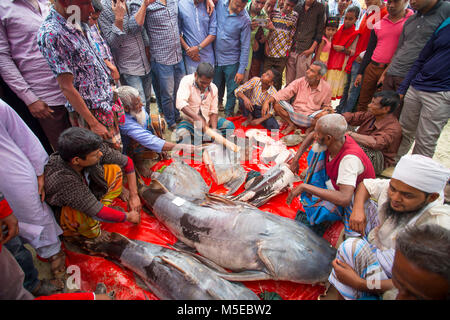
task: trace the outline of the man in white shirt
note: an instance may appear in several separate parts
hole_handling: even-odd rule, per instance
[[[355,194],[353,209],[349,222],[350,229],[360,233],[360,237],[347,238],[338,248],[337,258],[333,262],[333,269],[328,280],[344,299],[358,299],[380,294],[393,288],[392,279],[392,267],[394,259],[396,239],[399,233],[407,227],[419,226],[427,224],[435,224],[450,230],[450,206],[443,204],[443,190],[450,176],[450,170],[442,166],[430,158],[416,154],[403,156],[395,168],[392,179],[365,179],[358,187]],[[371,198],[376,200],[378,205],[378,211],[369,211],[365,209],[366,202]]]

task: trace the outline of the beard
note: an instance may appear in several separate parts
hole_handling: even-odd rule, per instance
[[[398,226],[399,225],[405,225],[413,218],[422,211],[425,206],[426,206],[426,202],[425,202],[418,208],[416,210],[406,211],[401,212],[394,209],[392,207],[389,199],[383,206],[382,211],[384,208],[385,216],[386,214],[386,219],[392,219],[394,223]]]
[[[137,113],[135,112],[130,112],[130,113],[142,127],[146,128],[146,114],[144,109],[141,109],[141,111]]]
[[[318,142],[314,142],[313,146],[312,147],[312,151],[316,153],[320,153],[325,151],[327,150],[327,146],[319,143]]]

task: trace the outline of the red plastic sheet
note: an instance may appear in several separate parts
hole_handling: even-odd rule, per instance
[[[114,289],[117,299],[132,300],[158,300],[156,296],[138,285],[133,273],[117,264],[100,257],[95,257],[67,251],[67,266],[74,265],[80,267],[81,277],[81,291],[94,291],[97,283],[103,282],[109,291]],[[172,245],[178,240],[167,228],[154,217],[142,211],[140,224],[136,226],[128,222],[122,223],[102,223],[102,229],[107,231],[120,233],[133,240],[140,240],[164,246]],[[319,285],[307,285],[284,281],[265,280],[261,281],[243,282],[246,286],[257,294],[267,291],[277,293],[285,300],[314,300],[324,293],[324,287]],[[288,191],[276,196],[259,209],[289,218],[295,218],[297,211],[303,209],[298,198],[293,201],[289,207],[286,203]],[[225,194],[227,190],[222,186],[215,184],[206,167],[203,163],[191,164],[202,176],[207,184],[211,186],[210,193]],[[343,226],[342,222],[336,222],[324,233],[324,238],[335,246]],[[265,129],[261,126],[244,128],[240,125],[245,119],[241,117],[228,118],[236,125],[236,135],[243,137],[249,128]],[[253,170],[263,173],[270,167],[260,164],[258,160],[257,163],[244,163],[243,167],[247,172]],[[156,171],[165,166],[169,165],[173,160],[167,160],[157,163],[151,170]],[[300,159],[300,173],[306,168],[306,153]],[[117,198],[112,205],[126,207],[126,203]],[[235,194],[242,192],[245,188],[241,187]],[[255,154],[257,160],[260,154]],[[292,149],[297,150],[298,146]]]

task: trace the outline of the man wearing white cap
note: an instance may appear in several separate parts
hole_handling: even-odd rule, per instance
[[[450,170],[442,166],[430,158],[420,155],[404,155],[398,163],[390,180],[382,179],[365,179],[356,190],[353,209],[349,222],[351,229],[360,233],[360,237],[346,239],[338,249],[337,256],[333,263],[333,269],[328,280],[339,293],[341,298],[350,299],[362,299],[379,295],[393,288],[392,279],[392,268],[395,252],[395,243],[397,235],[408,226],[418,226],[428,224],[435,224],[450,230],[450,206],[443,204],[443,190],[450,176]],[[378,202],[378,209],[375,217],[371,217],[371,212],[364,212],[364,203],[372,198]]]

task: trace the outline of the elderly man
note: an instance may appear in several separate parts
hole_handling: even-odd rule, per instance
[[[360,182],[364,179],[375,178],[374,170],[369,158],[353,139],[346,134],[347,124],[344,117],[338,114],[328,114],[318,119],[314,132],[307,137],[294,158],[291,168],[295,174],[298,170],[298,160],[314,139],[315,143],[308,155],[308,166],[304,182],[291,191],[286,200],[289,205],[296,196],[301,195],[301,199],[309,224],[314,225],[327,221],[344,220],[346,234],[351,235],[352,233],[348,225],[348,219],[352,210],[352,200],[354,192]]]
[[[27,106],[32,116],[38,120],[53,149],[56,149],[59,134],[70,126],[68,113],[64,105],[67,101],[45,59],[36,45],[36,37],[39,27],[49,12],[49,8],[46,0],[34,0],[30,1],[0,1],[0,75],[8,85]]]
[[[94,11],[91,1],[83,0],[56,0],[48,15],[41,26],[38,33],[38,45],[47,62],[54,74],[63,93],[67,97],[70,120],[72,125],[87,128],[99,135],[117,149],[121,149],[121,140],[118,126],[123,110],[121,106],[114,104],[110,73],[108,68],[97,50],[88,24],[89,16]],[[72,5],[76,5],[80,10],[79,21],[72,16],[72,11],[68,8]]]
[[[149,177],[152,171],[150,169],[161,158],[158,154],[162,152],[174,150],[175,147],[188,151],[192,151],[192,146],[188,145],[180,145],[164,140],[160,137],[154,134],[150,124],[151,121],[147,112],[143,107],[138,90],[129,86],[122,86],[117,89],[118,95],[123,105],[125,112],[125,122],[119,126],[123,140],[124,150],[133,160],[137,171],[145,177]]]
[[[184,50],[184,61],[187,75],[195,72],[197,67],[200,62],[207,62],[213,65],[215,61],[213,45],[213,41],[215,40],[217,31],[217,24],[216,13],[214,10],[210,16],[207,11],[207,7],[204,0],[181,0],[179,3],[179,25],[181,36],[181,44]]]
[[[170,130],[176,129],[176,124],[180,119],[180,114],[176,107],[176,96],[181,78],[185,75],[185,71],[180,40],[180,33],[178,23],[179,16],[177,0],[133,0],[130,4],[130,11],[134,16],[138,25],[144,27],[149,38],[149,42],[153,81],[153,87],[157,100],[159,100],[161,108]]]
[[[48,156],[39,141],[14,110],[0,99],[0,156],[6,165],[0,166],[0,189],[8,201],[19,222],[19,236],[33,247],[39,256],[50,261],[52,274],[56,277],[62,277],[65,273],[65,257],[58,236],[63,232],[55,220],[53,211],[44,200],[44,167],[48,160]]]
[[[287,135],[297,127],[309,128],[316,113],[322,109],[331,107],[331,90],[330,86],[323,78],[327,71],[325,64],[319,61],[314,61],[308,69],[305,76],[296,80],[266,100],[263,106],[262,115],[265,116],[270,108],[270,104],[274,103],[274,111],[289,125],[281,133]],[[289,100],[294,97],[293,105],[291,106],[283,100]],[[283,106],[278,102],[283,101]]]
[[[130,12],[130,0],[121,0],[117,1],[109,0],[102,0],[103,9],[98,19],[98,24],[105,39],[111,49],[115,62],[120,73],[120,77],[122,84],[132,86],[139,90],[141,101],[146,103],[146,108],[150,108],[151,98],[151,90],[152,80],[149,57],[147,56],[148,42],[148,38],[145,32],[136,22],[135,18]]]
[[[448,300],[450,287],[450,230],[435,224],[427,224],[416,227],[407,228],[400,234],[396,240],[396,251],[392,269],[392,278],[393,284],[398,291],[396,298],[398,300]]]
[[[359,127],[355,132],[349,131],[348,135],[352,137],[361,147],[371,160],[375,170],[375,174],[379,175],[383,170],[395,164],[395,158],[402,139],[402,129],[398,120],[393,113],[400,103],[400,97],[395,91],[382,91],[374,94],[372,101],[368,106],[369,110],[352,113],[347,111],[343,115],[349,125]]]
[[[196,72],[192,75],[186,75],[182,80],[177,95],[177,108],[181,111],[183,119],[178,126],[176,133],[177,141],[182,141],[189,144],[194,142],[194,144],[201,143],[204,138],[199,136],[199,130],[206,130],[206,128],[210,128],[214,130],[218,130],[224,136],[232,134],[234,130],[234,124],[224,118],[218,118],[218,89],[212,81],[214,74],[214,67],[208,63],[200,63],[197,68]]]
[[[83,128],[73,127],[64,131],[61,135],[58,142],[58,152],[52,154],[45,168],[45,197],[47,202],[52,205],[61,208],[60,221],[64,237],[98,238],[101,234],[99,221],[114,222],[123,222],[127,221],[137,224],[140,220],[141,203],[138,195],[136,179],[133,161],[118,151],[108,147],[97,134]],[[130,211],[126,212],[110,207],[114,199],[122,193],[122,171],[126,176],[130,193],[128,204]]]
[[[251,33],[249,16],[245,8],[247,0],[219,0],[216,7],[217,19],[217,35],[215,45],[216,65],[214,79],[214,83],[219,89],[225,80],[227,91],[225,110],[225,116],[229,117],[234,115],[234,111],[236,99],[234,91],[244,79],[244,74],[247,67],[249,54]]]
[[[365,179],[358,187],[355,194],[353,210],[349,220],[350,228],[362,236],[346,239],[339,247],[336,259],[333,262],[333,269],[328,280],[344,299],[357,299],[384,292],[392,288],[392,265],[394,260],[396,239],[401,231],[408,227],[420,226],[428,224],[435,224],[450,230],[450,207],[443,204],[443,200],[440,196],[450,176],[450,170],[444,167],[430,158],[420,155],[406,155],[400,159],[390,180],[384,179]],[[377,201],[378,209],[374,211],[365,210],[365,203],[372,198]]]

